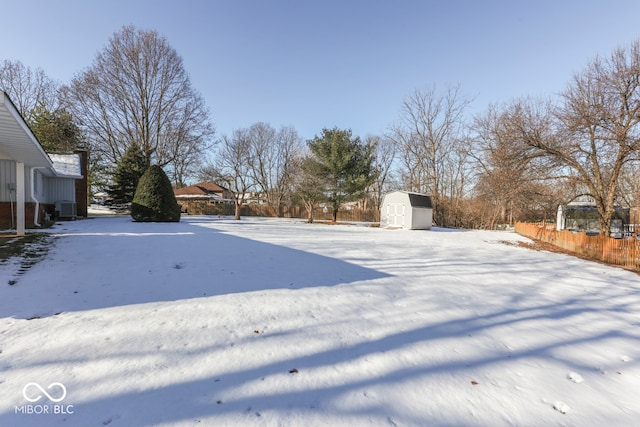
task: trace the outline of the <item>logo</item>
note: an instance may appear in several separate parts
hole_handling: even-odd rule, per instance
[[[66,387],[62,384],[58,382],[51,383],[46,390],[39,384],[34,382],[30,382],[24,386],[23,391],[23,395],[26,400],[33,403],[39,401],[43,395],[47,397],[51,402],[57,403],[62,401],[66,396],[67,392]],[[55,394],[53,396],[46,391],[50,390]],[[59,395],[59,397],[53,397],[56,395]],[[34,391],[33,389],[37,389]]]
[[[25,400],[31,403],[40,402],[42,398],[45,403],[33,404],[28,404],[20,406],[15,406],[14,411],[15,414],[30,415],[53,414],[58,415],[63,414],[65,415],[74,413],[74,405],[68,405],[58,404],[67,397],[67,389],[61,382],[54,382],[49,384],[46,388],[35,382],[29,382],[23,388],[22,393]],[[46,403],[47,400],[53,404]]]

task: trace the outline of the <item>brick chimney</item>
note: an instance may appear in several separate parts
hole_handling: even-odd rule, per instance
[[[76,201],[77,217],[88,217],[88,150],[76,150],[74,153],[80,156],[82,179],[77,179],[75,184],[76,190]]]

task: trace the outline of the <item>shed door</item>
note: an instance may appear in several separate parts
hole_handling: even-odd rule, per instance
[[[391,203],[387,205],[387,212],[388,224],[391,226],[400,227],[404,226],[405,205],[400,203]]]

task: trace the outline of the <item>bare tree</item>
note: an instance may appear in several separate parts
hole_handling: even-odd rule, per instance
[[[485,227],[493,228],[496,223],[512,223],[517,220],[526,220],[542,216],[548,216],[548,212],[540,212],[545,200],[552,200],[551,205],[556,205],[558,201],[553,186],[544,184],[554,177],[554,165],[537,150],[523,143],[511,125],[511,117],[506,106],[501,108],[493,105],[484,114],[477,116],[472,127],[473,131],[474,148],[472,155],[476,161],[477,177],[475,188],[475,196],[484,202],[485,208],[482,222]]]
[[[295,162],[296,165],[294,177],[294,183],[295,195],[302,203],[307,211],[307,219],[309,223],[314,223],[314,209],[327,199],[324,189],[327,187],[326,176],[323,174],[322,165],[309,153],[304,157],[297,158]]]
[[[277,131],[267,123],[259,122],[251,126],[248,131],[251,147],[251,155],[250,162],[252,177],[268,204],[276,210],[278,215],[282,215],[282,208],[286,199],[291,197],[293,183],[292,178],[293,162],[302,145],[302,141],[293,127],[282,127]]]
[[[200,175],[206,180],[212,180],[222,184],[233,194],[235,207],[235,220],[241,220],[241,209],[244,204],[247,195],[255,186],[252,180],[250,161],[251,155],[251,142],[248,129],[238,129],[233,131],[232,137],[222,136],[217,152],[215,163],[209,165],[203,168]]]
[[[628,162],[625,167],[619,183],[619,191],[621,204],[627,207],[631,207],[640,208],[640,162]]]
[[[173,169],[174,181],[182,182],[189,165],[208,147],[208,143],[214,132],[204,100],[193,88],[183,65],[182,59],[163,37],[154,31],[143,31],[128,25],[112,36],[107,45],[95,58],[91,66],[72,79],[71,84],[63,89],[68,107],[80,121],[94,150],[104,159],[112,164],[116,164],[129,146],[136,143],[140,146],[148,163],[153,163]]]
[[[304,147],[304,142],[296,130],[291,126],[283,126],[278,130],[277,154],[276,158],[278,159],[276,169],[278,172],[275,176],[273,198],[274,202],[278,207],[279,215],[282,207],[293,203],[295,180],[295,176],[300,159],[303,157]]]
[[[9,96],[22,116],[23,116],[28,123],[32,119],[32,115],[37,107],[51,111],[56,111],[58,108],[58,85],[44,73],[44,71],[40,68],[33,70],[29,67],[24,65],[19,61],[14,61],[4,60],[0,65],[0,89],[4,90]]]
[[[374,209],[379,210],[385,193],[393,189],[392,178],[393,180],[393,167],[396,156],[397,149],[393,139],[386,136],[372,135],[368,135],[365,139],[365,144],[376,148],[374,150],[375,155],[373,167],[379,172],[378,177],[369,190],[373,204]]]
[[[197,135],[195,136],[187,134],[181,137],[175,135],[171,137],[171,141],[167,146],[171,151],[173,160],[166,167],[168,175],[175,186],[179,188],[185,186],[188,178],[198,174],[204,163],[205,153],[215,147],[215,141],[204,140]]]
[[[594,200],[598,210],[601,233],[608,235],[616,203],[620,197],[619,185],[626,163],[640,159],[640,41],[636,41],[627,49],[617,48],[610,57],[605,59],[596,58],[582,71],[574,76],[573,80],[563,94],[561,105],[554,109],[541,109],[531,103],[521,102],[514,105],[512,123],[525,143],[564,165],[575,186]]]
[[[400,150],[400,158],[404,166],[405,182],[409,190],[431,194],[434,206],[434,216],[438,224],[447,225],[448,221],[443,202],[447,198],[455,197],[460,187],[460,180],[464,178],[461,167],[465,161],[465,150],[461,150],[460,146],[465,140],[463,136],[464,126],[464,113],[470,101],[459,93],[459,87],[447,88],[444,94],[437,93],[435,88],[421,91],[417,90],[403,102],[399,121],[391,128],[391,135]]]

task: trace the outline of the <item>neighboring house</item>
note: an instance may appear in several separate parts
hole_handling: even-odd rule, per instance
[[[596,235],[600,234],[599,214],[595,202],[581,201],[575,201],[566,204],[558,206],[556,225],[556,230],[569,230],[573,232],[583,231],[589,235]],[[610,227],[610,236],[620,238],[630,231],[630,208],[623,208],[619,206],[615,208]]]
[[[225,188],[224,188],[213,182],[203,182],[174,190],[175,198],[186,199],[194,198],[196,199],[220,201],[225,200],[233,200],[233,196],[231,192]]]
[[[264,205],[268,203],[267,202],[266,198],[263,193],[257,192],[247,192],[246,194],[245,192],[243,199],[245,204],[249,205],[252,204]]]
[[[87,184],[86,175],[87,159],[86,152],[71,154],[47,154],[33,134],[6,93],[0,91],[0,229],[15,228],[18,235],[23,235],[26,228],[39,227],[48,216],[65,216],[70,218],[87,215]]]
[[[195,212],[202,213],[207,210],[206,205],[213,205],[223,203],[233,203],[233,194],[227,189],[213,182],[202,182],[193,185],[173,190],[177,201],[181,208],[182,212]]]
[[[395,191],[385,195],[381,206],[380,217],[380,224],[384,227],[391,227],[409,229],[431,229],[433,218],[433,213],[432,202],[430,196],[418,193],[402,191]]]

